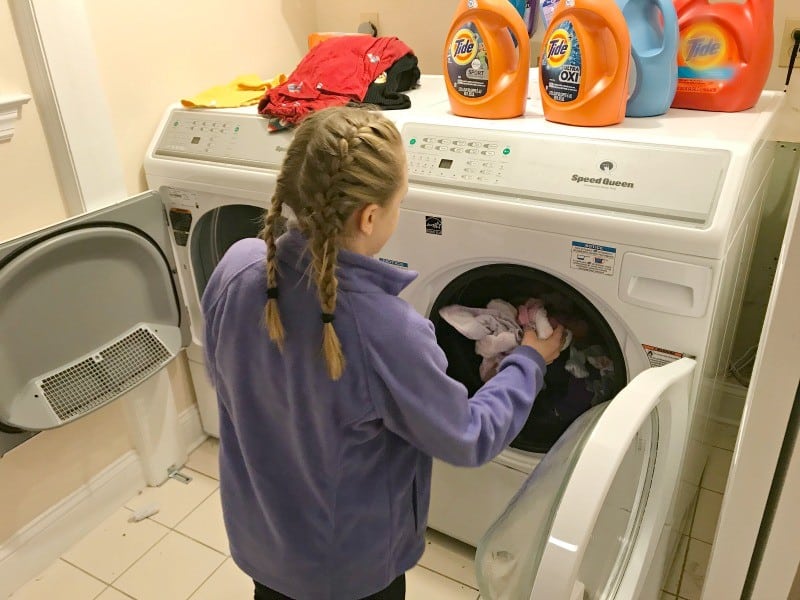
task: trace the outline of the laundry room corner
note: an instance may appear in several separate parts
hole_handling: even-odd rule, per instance
[[[395,235],[374,258],[419,275],[399,296],[431,323],[450,375],[473,394],[492,376],[504,354],[483,357],[476,343],[447,318],[447,309],[497,310],[497,302],[511,306],[511,330],[520,333],[539,308],[571,324],[569,337],[520,433],[500,455],[472,470],[434,459],[427,536],[444,538],[459,577],[431,565],[430,547],[418,564],[460,588],[458,599],[475,600],[489,533],[519,502],[517,494],[564,470],[579,473],[567,495],[562,487],[530,540],[543,542],[541,574],[563,570],[562,552],[585,552],[580,578],[618,591],[621,600],[661,596],[661,600],[718,600],[721,588],[742,590],[769,492],[774,460],[775,428],[755,427],[781,399],[756,377],[787,242],[800,201],[800,81],[793,82],[795,96],[783,94],[786,69],[777,64],[784,24],[800,18],[797,0],[742,0],[774,6],[774,60],[758,105],[735,113],[683,109],[607,127],[573,127],[547,118],[532,68],[521,118],[467,118],[448,103],[448,25],[467,0],[258,0],[120,3],[103,0],[0,0],[0,96],[31,96],[14,121],[14,138],[0,140],[0,380],[0,515],[0,599],[9,596],[55,565],[107,586],[92,597],[197,598],[234,596],[217,575],[235,573],[251,592],[251,581],[233,565],[222,519],[219,483],[220,421],[216,393],[207,374],[201,298],[218,263],[236,241],[257,236],[294,129],[284,121],[265,119],[252,95],[247,103],[191,104],[205,90],[257,76],[259,95],[290,73],[311,47],[310,32],[352,32],[368,18],[379,36],[395,36],[412,48],[423,75],[407,92],[412,108],[383,113],[398,127],[406,154],[408,184]],[[105,541],[138,526],[167,536],[135,560],[151,593],[127,591],[134,578],[105,579],[93,569],[115,553]],[[215,564],[192,591],[163,594],[168,577],[186,587],[184,540]],[[94,250],[75,272],[61,268],[59,247],[88,232]],[[59,411],[38,386],[47,379],[67,380],[71,395]],[[9,419],[12,403],[21,413],[55,419],[40,428]],[[518,70],[528,39],[504,25],[501,32],[514,41]],[[566,598],[546,581],[539,575],[533,598]],[[530,67],[539,66],[542,27],[530,39]],[[100,560],[69,562],[98,540]],[[417,594],[412,571],[409,597],[453,600],[449,594]],[[608,493],[599,510],[584,510],[602,487]],[[20,284],[48,278],[71,284],[51,287]],[[136,271],[125,252],[143,256],[146,268]],[[422,488],[413,480],[414,517]],[[585,446],[598,422],[602,433]],[[572,543],[573,526],[584,541]]]

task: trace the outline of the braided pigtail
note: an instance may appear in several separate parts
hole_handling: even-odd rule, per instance
[[[346,365],[343,349],[334,324],[339,283],[337,275],[339,250],[352,232],[351,216],[373,203],[383,207],[405,182],[405,160],[400,135],[392,123],[384,116],[353,108],[338,107],[319,111],[306,118],[300,126],[292,146],[297,146],[298,138],[302,138],[303,158],[289,169],[290,148],[282,173],[290,173],[296,186],[288,190],[284,200],[296,213],[300,229],[307,238],[311,258],[309,281],[316,284],[322,319],[322,352],[328,374],[333,381],[341,378]]]
[[[267,246],[266,270],[267,276],[267,300],[264,312],[264,318],[270,338],[282,349],[285,337],[285,331],[280,316],[278,302],[277,263],[277,253],[276,236],[280,223],[282,207],[282,202],[277,193],[272,196],[271,206],[266,216],[263,236]]]
[[[342,376],[345,366],[345,360],[340,341],[335,329],[334,324],[338,286],[338,281],[336,273],[338,250],[334,242],[323,234],[315,236],[314,242],[311,246],[323,326],[322,350],[328,373],[332,380],[337,380]],[[335,229],[335,224],[331,225],[330,229]]]

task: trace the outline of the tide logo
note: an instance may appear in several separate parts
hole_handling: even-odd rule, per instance
[[[696,69],[706,69],[715,67],[724,62],[728,54],[728,46],[725,33],[718,27],[712,24],[701,24],[690,28],[686,32],[681,41],[681,55],[682,63],[689,67]]]
[[[462,66],[470,64],[477,54],[477,44],[475,35],[470,29],[460,29],[453,38],[450,45],[450,55],[455,63]]]
[[[571,54],[572,45],[570,33],[563,29],[556,29],[552,34],[546,45],[545,52],[545,57],[549,67],[559,67],[564,64]]]

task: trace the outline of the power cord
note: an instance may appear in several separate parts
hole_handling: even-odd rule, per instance
[[[741,356],[730,363],[728,372],[737,380],[737,382],[746,387],[749,386],[750,376],[746,371],[754,362],[758,348],[757,344],[748,348]]]
[[[800,50],[800,29],[794,29],[793,34],[794,44],[792,50],[785,82],[785,86],[788,86],[792,75],[796,59]]]

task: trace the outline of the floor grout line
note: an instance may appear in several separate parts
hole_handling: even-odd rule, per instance
[[[226,557],[224,561],[209,574],[207,578],[203,580],[199,586],[191,592],[187,598],[187,600],[191,600],[191,599],[216,573],[220,570],[230,557]]]
[[[416,567],[423,569],[429,572],[453,582],[457,583],[475,591],[480,591],[468,583],[454,579],[454,578],[417,563]]]
[[[226,558],[230,557],[230,554],[221,551],[217,549],[202,541],[198,540],[194,538],[189,535],[177,530],[173,530],[174,533],[183,537],[191,541],[210,549]]]
[[[166,530],[152,545],[148,547],[146,551],[137,558],[115,578],[109,585],[113,586],[114,583],[118,582],[120,578],[124,576],[127,572],[151,551],[156,546],[169,535],[170,531],[169,528],[158,523],[160,525]]]
[[[203,504],[215,494],[219,489],[218,484],[211,493],[207,496],[203,498],[199,504],[192,509],[182,518],[174,525],[173,529],[177,528],[180,525],[194,513]]]
[[[111,584],[107,582],[78,565],[73,563],[66,559],[63,556],[58,559],[78,570],[92,578],[102,583],[102,584],[107,587]]]
[[[59,560],[80,571],[91,578],[101,583],[108,588],[109,584],[82,568],[66,560],[62,557],[59,557],[58,561]],[[106,590],[104,588],[100,593]]]

